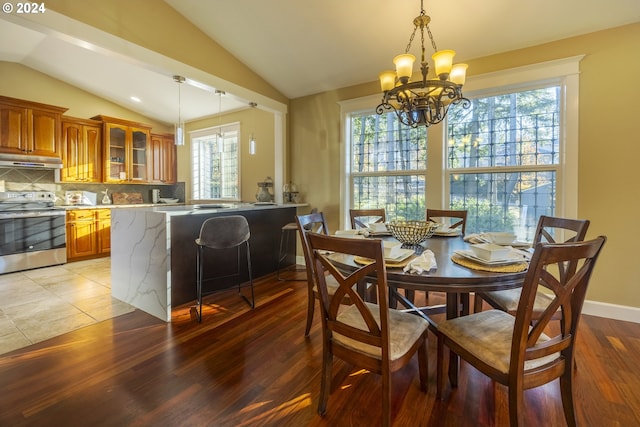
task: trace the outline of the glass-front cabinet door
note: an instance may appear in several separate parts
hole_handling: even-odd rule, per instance
[[[132,128],[132,142],[130,179],[136,181],[147,181],[147,149],[150,138],[150,134],[148,130]]]
[[[105,181],[110,182],[115,182],[132,181],[143,182],[147,181],[148,148],[150,139],[150,130],[114,123],[105,123],[105,133],[107,137],[107,141],[105,141],[106,152],[105,167]]]
[[[107,124],[107,131],[108,139],[107,143],[108,151],[108,155],[105,167],[106,175],[105,175],[108,181],[119,181],[127,179],[127,170],[126,165],[127,157],[127,139],[128,127],[115,124]]]

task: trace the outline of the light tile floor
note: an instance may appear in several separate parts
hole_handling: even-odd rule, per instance
[[[110,272],[110,257],[74,262],[62,265],[0,275],[0,355],[107,319],[133,311],[132,306],[111,297]]]

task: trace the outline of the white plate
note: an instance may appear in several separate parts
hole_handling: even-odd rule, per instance
[[[508,245],[510,246],[518,248],[529,248],[532,246],[532,242],[523,241],[519,241],[517,240]]]
[[[463,257],[478,263],[486,265],[503,265],[512,264],[520,262],[528,262],[527,258],[522,254],[515,252],[511,252],[507,258],[503,259],[488,261],[478,257],[470,250],[458,250],[454,252]]]
[[[368,236],[390,236],[393,234],[389,231],[373,231],[369,229],[367,229]]]
[[[437,229],[434,233],[435,236],[452,237],[458,236],[462,233],[460,229],[453,229],[455,230],[437,231]]]
[[[394,262],[401,262],[405,260],[414,254],[416,252],[412,249],[408,249],[400,248],[397,256],[393,258],[385,258],[385,261]]]

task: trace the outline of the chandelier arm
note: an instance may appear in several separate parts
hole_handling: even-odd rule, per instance
[[[426,25],[427,30],[429,38],[431,42],[431,43],[435,53],[436,52],[438,51],[434,38],[428,25]]]
[[[415,25],[410,37],[409,41],[405,49],[405,54],[409,53],[410,49],[416,33],[418,27],[419,26]]]

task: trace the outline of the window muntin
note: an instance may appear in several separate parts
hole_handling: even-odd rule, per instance
[[[388,218],[399,219],[425,219],[425,175],[427,158],[426,145],[426,128],[412,129],[400,124],[394,113],[388,113],[382,116],[372,113],[361,113],[350,116],[351,123],[350,178],[352,199],[351,206],[356,209],[377,208],[384,207]]]
[[[530,172],[499,172],[450,174],[450,209],[463,209],[468,211],[466,228],[468,233],[472,233],[484,231],[514,231],[521,239],[532,240],[539,215],[554,215],[556,203],[557,171],[544,171]]]
[[[238,123],[194,132],[191,135],[193,182],[192,187],[192,199],[197,200],[239,200],[240,189],[239,182],[239,152],[240,128]]]
[[[472,99],[472,106],[467,110],[451,107],[448,118],[447,171],[449,190],[449,206],[453,209],[468,209],[467,231],[471,233],[486,231],[514,231],[520,238],[530,239],[534,233],[537,219],[541,214],[550,215],[555,214],[558,176],[560,169],[560,114],[560,84],[547,87]]]

